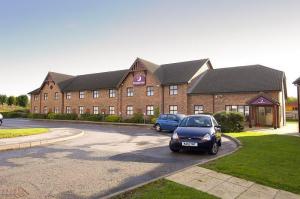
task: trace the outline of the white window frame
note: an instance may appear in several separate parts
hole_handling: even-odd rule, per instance
[[[57,92],[55,92],[54,97],[55,100],[58,100],[59,98],[59,93]]]
[[[70,106],[66,106],[66,112],[67,114],[71,114],[72,113],[71,108]]]
[[[109,98],[113,98],[116,97],[116,90],[114,89],[109,89]]]
[[[34,113],[38,113],[38,109],[37,106],[34,106]]]
[[[93,92],[92,90],[93,96],[94,99],[99,98],[99,90],[94,90]]]
[[[71,99],[71,92],[67,92],[66,95],[66,99],[69,99],[67,100]]]
[[[48,93],[44,93],[44,100],[47,101],[48,99]]]
[[[146,91],[146,95],[149,96],[153,96],[154,94],[154,87],[152,86],[147,86]]]
[[[127,90],[127,97],[133,97],[134,95],[134,88],[132,87],[128,87]]]
[[[37,101],[38,99],[38,95],[34,95],[34,101]]]
[[[82,114],[84,114],[84,106],[79,106],[79,112],[80,116]]]
[[[93,109],[93,114],[97,115],[98,113],[99,115],[99,107],[98,106],[94,106]]]
[[[129,115],[133,115],[133,106],[130,105],[126,107],[126,114]]]
[[[85,97],[85,91],[79,91],[79,99],[84,99]]]
[[[176,105],[170,105],[169,108],[169,113],[172,114],[177,114],[178,112],[178,106]]]
[[[54,113],[57,114],[59,113],[59,108],[57,107],[54,108]]]
[[[109,115],[114,115],[115,113],[115,107],[113,106],[109,106]]]
[[[194,113],[195,115],[200,114],[204,112],[204,106],[202,105],[194,105]]]
[[[44,114],[48,114],[48,107],[46,106],[44,106],[43,110]]]
[[[177,95],[178,93],[178,85],[170,85],[169,88],[169,94],[172,95]]]
[[[153,115],[154,115],[154,106],[152,105],[147,105],[146,108],[146,115],[150,116]]]

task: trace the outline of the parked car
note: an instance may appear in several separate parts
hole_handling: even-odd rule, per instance
[[[0,112],[0,127],[2,125],[3,121],[3,116]]]
[[[185,116],[186,115],[180,114],[161,114],[154,125],[155,130],[158,132],[165,130],[166,131],[171,131],[171,132],[175,130],[178,126],[181,121]]]
[[[195,115],[193,116],[188,116],[184,118],[174,132],[172,136],[169,144],[170,150],[174,152],[178,152],[182,149],[192,149],[208,151],[208,153],[214,155],[218,153],[219,148],[221,145],[221,126],[217,122],[213,116],[209,115]]]

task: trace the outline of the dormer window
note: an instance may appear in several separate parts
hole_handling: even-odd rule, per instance
[[[80,91],[79,93],[79,97],[80,99],[84,99],[85,97],[85,92],[84,91]]]

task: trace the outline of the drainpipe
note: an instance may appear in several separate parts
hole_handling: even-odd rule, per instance
[[[213,107],[213,115],[215,112],[215,95],[214,94],[212,95],[213,99],[212,103]]]

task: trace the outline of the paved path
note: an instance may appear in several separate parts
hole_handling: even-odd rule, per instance
[[[12,151],[8,151],[0,152],[0,198],[33,198],[46,199],[58,198],[62,199],[67,198],[97,198],[108,195],[153,179],[208,160],[215,157],[202,153],[171,153],[167,145],[170,139],[170,134],[166,133],[157,133],[150,129],[135,127],[129,127],[83,124],[73,124],[62,122],[41,122],[16,119],[4,120],[4,126],[0,128],[33,127],[60,128],[70,128],[80,130],[84,130],[85,134],[78,138],[63,142],[56,143],[52,145]],[[236,144],[228,139],[223,139],[223,144],[218,155],[226,154],[236,149]]]
[[[284,126],[280,128],[276,129],[272,128],[250,128],[246,127],[245,130],[246,131],[251,131],[264,132],[274,134],[279,134],[295,136],[300,136],[300,133],[298,131],[298,123],[296,122],[287,122],[286,126]]]
[[[261,185],[248,181],[228,175],[220,173],[207,169],[196,166],[190,168],[167,177],[167,179],[187,186],[192,187],[201,191],[206,192],[221,198],[226,199],[283,199],[300,199],[300,195],[295,194],[281,190],[276,189]]]

